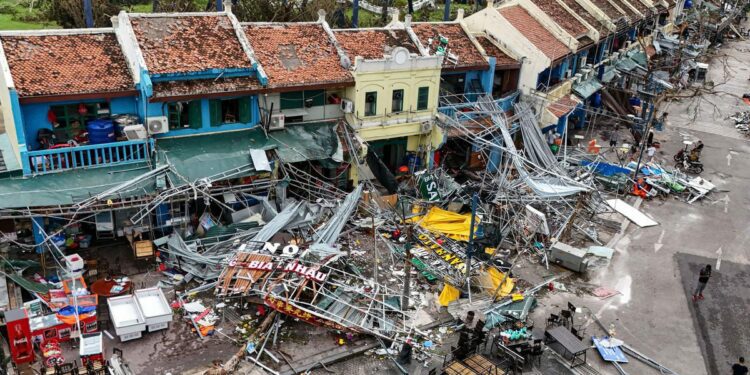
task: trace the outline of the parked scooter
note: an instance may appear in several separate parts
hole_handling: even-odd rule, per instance
[[[695,156],[691,158],[692,151],[688,151],[688,147],[693,143],[689,141],[684,141],[684,148],[672,157],[676,163],[675,168],[686,173],[699,174],[704,170],[703,164],[700,162],[699,158],[700,152],[694,154]]]

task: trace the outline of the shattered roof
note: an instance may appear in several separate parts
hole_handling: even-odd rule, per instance
[[[570,52],[567,46],[561,42],[523,8],[517,5],[502,8],[498,11],[509,22],[528,40],[548,57],[553,61],[565,56]]]
[[[483,36],[477,36],[477,40],[484,49],[487,55],[490,56],[495,57],[496,61],[496,67],[511,66],[518,66],[519,62],[508,55],[499,48],[487,37],[482,35]]]
[[[358,56],[368,59],[383,59],[384,55],[388,54],[396,47],[404,47],[411,53],[419,54],[419,50],[416,45],[412,42],[406,30],[396,29],[356,29],[348,30],[335,30],[334,34],[341,47],[349,56],[352,61]]]
[[[555,117],[561,117],[573,110],[580,102],[571,95],[565,95],[553,103],[549,104],[547,108]]]
[[[47,96],[126,92],[136,90],[123,53],[113,32],[59,35],[17,35],[0,37],[15,85],[19,97]]]
[[[216,15],[198,15],[184,16],[180,15],[150,16],[131,16],[131,23],[150,74],[198,72],[215,69],[251,68],[251,62],[242,47],[231,21],[227,15],[218,14]]]
[[[580,22],[561,5],[555,0],[533,0],[533,3],[537,6],[569,34],[576,38],[588,32],[588,28]]]
[[[615,22],[619,19],[625,16],[625,14],[621,12],[607,0],[591,0],[594,4],[598,8],[613,22]]]
[[[584,8],[575,0],[561,0],[564,4],[568,6],[573,12],[581,17],[587,23],[599,31],[600,35],[600,39],[607,35],[609,32],[606,24],[598,20],[589,12]]]
[[[445,36],[448,40],[448,48],[449,52],[457,56],[458,60],[456,64],[451,63],[448,58],[443,60],[443,66],[448,69],[453,68],[466,68],[471,67],[488,68],[488,63],[473,42],[469,36],[458,23],[414,23],[412,28],[423,46],[428,49],[432,56],[435,52],[440,42],[440,36]]]
[[[232,77],[230,78],[207,79],[193,80],[183,80],[160,82],[153,83],[153,93],[152,100],[156,100],[170,98],[190,98],[208,96],[235,95],[238,93],[252,93],[259,92],[263,87],[255,77]]]
[[[291,23],[289,24],[246,24],[243,28],[259,62],[263,67],[269,79],[269,87],[290,87],[325,84],[353,82],[353,78],[347,69],[343,69],[335,46],[325,32],[322,25],[318,23]]]

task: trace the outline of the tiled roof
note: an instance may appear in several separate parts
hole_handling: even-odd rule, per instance
[[[584,49],[594,44],[594,40],[585,35],[579,38],[578,37],[579,46],[578,44],[578,49],[579,51]]]
[[[630,8],[627,4],[632,4],[636,2],[634,1],[627,1],[627,2],[623,0],[612,0],[612,2],[625,12],[625,14],[629,17],[631,21],[640,19],[643,18]]]
[[[433,55],[439,45],[441,35],[448,39],[448,51],[458,57],[458,64],[453,64],[447,59],[442,60],[444,67],[449,68],[474,67],[487,67],[488,63],[474,44],[469,36],[458,23],[414,23],[412,28],[423,46],[429,50],[430,55]]]
[[[100,93],[111,93],[135,90],[134,83],[118,41],[113,33],[31,36],[4,36],[0,37],[15,85],[19,97]]]
[[[192,16],[139,16],[131,17],[131,23],[150,74],[198,72],[213,69],[250,68],[251,64],[239,41],[228,15],[218,15]]]
[[[604,36],[608,33],[607,30],[606,25],[597,20],[593,15],[586,10],[575,0],[560,0],[576,14],[580,16],[587,23],[596,29],[600,32],[600,38]]]
[[[501,8],[499,13],[516,29],[527,39],[553,61],[565,56],[570,52],[567,46],[554,37],[546,28],[537,21],[524,9],[517,5]]]
[[[335,36],[341,47],[349,56],[352,61],[358,56],[368,59],[381,59],[395,47],[404,47],[412,53],[419,54],[419,50],[409,37],[408,33],[404,30],[378,29],[361,29],[359,30],[338,30],[334,31]]]
[[[651,9],[644,4],[639,0],[629,0],[628,3],[632,5],[634,7],[643,15],[647,17],[651,15]]]
[[[569,34],[576,38],[588,32],[587,27],[580,22],[561,5],[555,0],[533,0],[533,3],[552,19]]]
[[[626,15],[622,13],[616,8],[607,0],[592,0],[593,4],[598,8],[613,22],[615,22]]]
[[[509,66],[518,66],[519,62],[508,55],[491,42],[490,39],[485,36],[477,36],[477,39],[482,47],[483,47],[487,55],[490,56],[495,57],[496,61],[496,67]]]
[[[217,96],[235,94],[239,92],[248,93],[259,92],[263,87],[255,77],[232,77],[230,78],[166,81],[167,82],[157,82],[153,84],[153,94],[152,99],[156,100],[168,98],[191,97],[195,97],[209,95]]]
[[[553,103],[549,104],[547,108],[554,116],[559,118],[572,111],[580,102],[571,95],[565,95]]]
[[[347,69],[342,68],[335,46],[325,32],[322,25],[317,23],[301,23],[297,24],[251,24],[242,26],[260,64],[264,69],[269,78],[269,87],[288,87],[349,82],[353,82],[353,78]]]

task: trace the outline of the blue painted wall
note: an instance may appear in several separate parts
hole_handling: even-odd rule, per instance
[[[251,121],[248,123],[238,123],[224,124],[216,126],[211,126],[209,99],[199,99],[201,102],[201,128],[192,129],[194,128],[173,130],[163,134],[155,135],[154,138],[165,138],[179,136],[186,136],[225,131],[245,129],[255,127],[260,121],[260,116],[257,95],[249,96],[239,97],[240,100],[245,100],[250,101],[251,115]],[[147,116],[167,116],[167,102],[151,102],[147,104]],[[231,97],[221,98],[224,99],[234,99]]]
[[[28,150],[35,150],[39,148],[37,140],[37,134],[39,130],[45,128],[52,129],[52,124],[49,123],[47,116],[50,107],[54,105],[60,105],[99,102],[103,100],[80,100],[76,101],[65,101],[45,103],[22,104],[21,109],[26,141]],[[113,98],[109,100],[111,114],[138,114],[136,97],[124,97],[122,98]]]

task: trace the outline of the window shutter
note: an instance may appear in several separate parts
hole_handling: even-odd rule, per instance
[[[197,100],[189,102],[188,113],[188,122],[193,129],[198,129],[202,127],[202,121],[201,100]]]
[[[251,110],[250,101],[251,101],[249,97],[243,97],[238,99],[238,114],[240,123],[251,123]]]
[[[211,126],[216,126],[221,125],[222,121],[221,104],[221,100],[210,100],[209,103]]]

